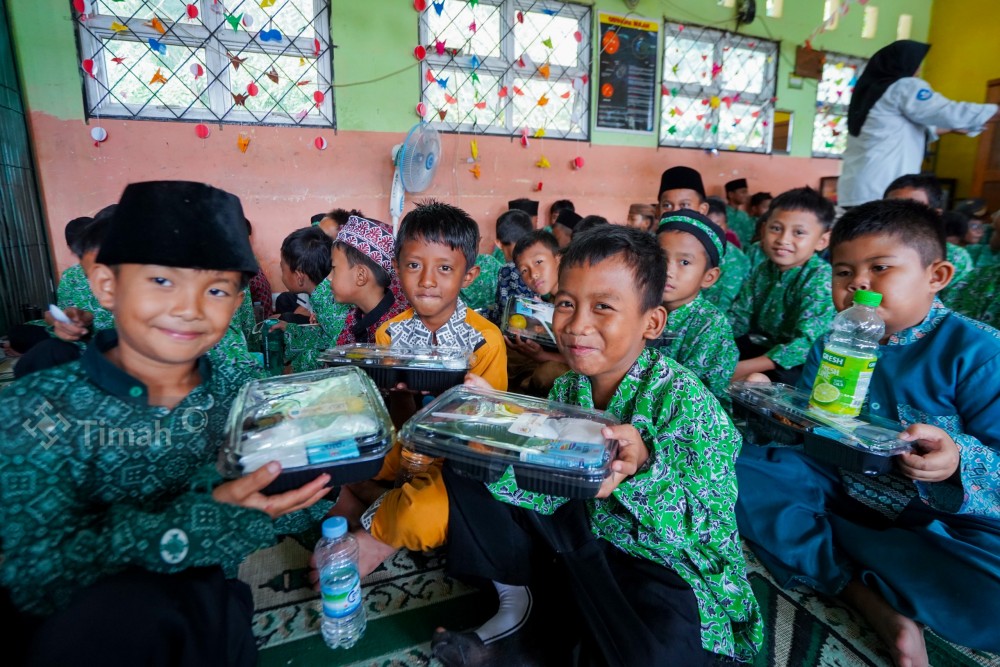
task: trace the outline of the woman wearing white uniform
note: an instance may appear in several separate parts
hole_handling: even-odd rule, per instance
[[[929,83],[915,76],[931,45],[909,40],[899,40],[881,49],[872,56],[857,82],[848,111],[848,137],[838,189],[839,203],[843,206],[854,206],[881,198],[886,187],[898,176],[919,172],[928,138],[949,130],[973,135],[981,132],[985,124],[1000,117],[997,105],[954,102],[933,91]]]

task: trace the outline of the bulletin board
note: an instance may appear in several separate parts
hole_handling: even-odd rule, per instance
[[[656,75],[659,22],[635,16],[619,16],[602,12],[599,16],[600,51],[596,124],[597,128],[645,133],[655,131],[655,99],[658,88]]]

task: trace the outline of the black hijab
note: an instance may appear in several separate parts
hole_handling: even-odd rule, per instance
[[[900,79],[914,76],[930,49],[930,45],[911,40],[899,40],[877,51],[868,62],[855,87],[848,110],[848,131],[853,136],[858,136],[871,109],[891,85]]]

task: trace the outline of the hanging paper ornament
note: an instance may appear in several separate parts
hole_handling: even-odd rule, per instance
[[[476,72],[472,72],[471,76],[471,80],[475,87],[475,84],[479,84],[480,82],[479,76]],[[478,96],[478,89],[475,91],[477,96]]]
[[[438,112],[441,121],[445,120],[447,114],[447,110],[445,109],[440,109]]]
[[[421,102],[416,105],[415,111],[417,115],[422,119],[426,117],[427,113],[427,107],[425,103]]]
[[[418,45],[413,52],[415,58],[419,61],[423,61],[426,56],[426,49],[423,45]]]
[[[156,72],[153,75],[149,83],[151,84],[155,83],[166,84],[168,80],[161,72],[161,68],[157,68]]]
[[[196,136],[201,139],[207,139],[210,135],[210,129],[207,125],[203,124],[198,124],[195,128]]]
[[[722,70],[722,65],[713,62],[712,67],[712,75],[711,73],[712,78],[716,78]]]
[[[237,32],[244,14],[235,15],[231,14],[225,14],[225,20],[231,27],[234,32]]]
[[[542,40],[542,44],[546,47],[550,49],[554,48],[553,47],[553,43],[550,37],[545,38],[547,39]]]
[[[159,18],[154,16],[152,19],[143,23],[144,26],[149,27],[155,30],[162,35],[166,33],[166,28],[162,22]]]
[[[91,78],[95,78],[95,73],[94,75],[95,67],[94,60],[89,58],[82,61],[82,68]]]
[[[434,83],[438,80],[437,79],[433,74],[430,69],[428,69],[425,74],[425,80],[429,83]]]
[[[540,138],[544,137],[546,133],[544,129],[545,128],[539,128],[537,129],[533,135],[534,138]]]
[[[325,98],[325,94],[321,91],[314,91],[313,98],[317,107],[318,107],[324,102]]]
[[[443,89],[447,89],[448,81],[449,81],[449,77],[444,77],[446,78],[438,78],[437,81],[438,85]]]
[[[497,94],[499,98],[504,98],[508,96],[508,89],[505,85],[499,89]]]
[[[516,14],[516,18],[518,22],[519,23],[523,24],[524,22],[524,17],[523,12],[519,11]]]
[[[110,60],[115,63],[117,64],[115,65],[121,65],[123,64],[125,59],[127,59],[123,56],[119,56],[121,57],[115,57]]]
[[[478,5],[478,0],[468,0],[469,4],[470,7],[474,7]]]
[[[673,125],[668,128],[668,133],[672,135],[677,133],[677,126]]]
[[[260,30],[256,38],[263,42],[281,42],[283,38],[282,33],[277,29],[273,29],[269,30]]]
[[[476,33],[477,29],[477,24],[474,20],[469,26],[469,30],[473,33]]]
[[[481,169],[479,164],[474,164],[472,168],[469,169],[469,172],[473,174],[473,175],[477,180],[481,178]]]
[[[77,12],[81,14],[85,14],[86,7],[85,6],[84,0],[73,0],[73,7]]]
[[[445,52],[445,41],[437,40],[435,44],[435,50],[438,56],[442,56]]]
[[[550,75],[550,65],[547,63],[538,67],[538,71],[544,79],[548,79]]]
[[[296,120],[300,122],[306,117],[307,117],[309,113],[309,109],[303,109],[296,113]]]
[[[543,187],[543,182],[538,182],[534,187],[534,191],[538,192],[542,191]]]
[[[319,39],[318,38],[314,38],[314,44],[313,42],[314,50],[314,55],[318,57],[320,55],[321,49],[321,44]]]
[[[571,96],[570,90],[565,92],[559,96],[563,99],[569,99]]]
[[[309,80],[299,80],[301,81],[297,81],[295,85],[300,87],[309,85],[312,82]]]
[[[273,69],[265,73],[265,74],[272,83],[279,84],[280,80],[279,74]]]
[[[729,96],[728,96],[721,98],[722,103],[726,105],[727,109],[731,109],[734,98]]]
[[[198,63],[194,63],[190,65],[189,69],[195,80],[199,78],[204,75],[204,69],[202,65]]]
[[[572,162],[573,168],[577,170],[584,168],[584,160],[582,157],[576,156]]]
[[[230,55],[227,51],[227,55],[234,69],[234,70],[238,70],[240,66],[247,58],[241,58],[237,56]]]
[[[238,135],[237,141],[237,145],[241,153],[246,153],[249,146],[251,140],[249,136],[242,133]]]
[[[249,14],[244,14],[240,22],[243,27],[247,29],[251,28],[254,23],[253,17]]]
[[[245,106],[245,101],[246,103],[247,96],[241,93],[239,94],[231,93],[234,101],[234,105]]]
[[[523,128],[521,134],[520,142],[523,148],[528,148],[529,144],[528,135],[528,128]]]
[[[299,65],[300,67],[304,67],[306,65],[306,61],[304,57],[300,57],[299,60]]]
[[[720,98],[717,96],[712,96],[709,101],[709,106],[713,109],[719,108],[720,104]]]
[[[427,8],[426,0],[414,0],[413,4],[414,8],[417,12],[422,12]]]
[[[481,101],[474,104],[474,108],[482,110],[486,108],[487,104],[485,101]]]
[[[117,21],[112,21],[110,28],[113,32],[118,33],[123,32],[128,30],[127,26]]]
[[[167,47],[154,38],[148,38],[148,44],[151,50],[161,55],[166,55],[167,51]]]
[[[437,15],[437,16],[441,16],[444,6],[444,0],[432,2],[433,7]]]
[[[583,34],[579,31],[575,31],[573,37],[574,35],[574,38],[577,43],[581,43],[583,39]]]
[[[261,8],[268,8],[272,7],[275,3],[275,0],[261,0],[260,5]]]
[[[523,96],[524,92],[519,87],[515,86],[513,88],[514,95]]]
[[[316,149],[322,151],[326,149],[328,145],[328,143],[326,139],[320,136],[315,138],[313,143]]]
[[[470,152],[472,161],[477,161],[479,158],[478,142],[473,138],[470,142]]]
[[[755,111],[751,112],[751,117],[755,118],[759,117],[760,113],[760,111]]]
[[[470,58],[469,63],[471,68],[476,69],[479,67],[480,63],[478,56],[472,55]]]
[[[256,97],[259,92],[259,88],[257,84],[251,81],[247,86],[246,91],[247,89],[247,94],[251,97]]]
[[[95,127],[90,130],[90,135],[94,142],[95,147],[101,143],[107,140],[108,134],[106,130],[102,127]]]
[[[458,100],[449,94],[448,93],[444,93],[444,97],[445,101],[449,104],[457,104]]]

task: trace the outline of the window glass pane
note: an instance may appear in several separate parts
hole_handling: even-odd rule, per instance
[[[661,128],[661,142],[667,144],[684,144],[695,143],[701,146],[711,135],[711,128],[715,125],[710,108],[702,103],[700,99],[681,96],[669,96],[662,99]]]
[[[576,68],[581,66],[579,55],[579,44],[574,34],[580,31],[579,23],[576,17],[570,16],[549,15],[544,12],[523,12],[523,23],[515,21],[514,31],[515,43],[514,57],[526,53],[538,65],[548,62],[553,65]]]
[[[768,60],[769,54],[745,48],[733,48],[725,52],[723,67],[721,74],[721,84],[724,89],[738,91],[752,95],[759,95],[764,89],[764,85],[771,82],[765,79],[768,72]]]
[[[520,95],[516,94],[512,97],[513,109],[513,122],[515,130],[526,127],[533,132],[539,128],[544,128],[547,137],[581,130],[579,112],[573,113],[577,106],[577,95],[569,81],[552,82],[536,79],[515,79],[515,86],[524,93]]]
[[[111,16],[121,19],[128,19],[132,17],[144,19],[150,19],[154,16],[158,16],[161,20],[174,19],[182,16],[186,17],[186,4],[178,0],[98,0],[89,4],[93,7],[92,13]]]
[[[847,121],[846,116],[828,112],[822,112],[818,111],[815,119],[813,139],[813,154],[840,155],[846,149],[847,135]]]
[[[734,103],[730,105],[721,105],[720,110],[719,137],[719,147],[730,150],[749,149],[760,149],[764,146],[765,130],[763,124],[767,118],[762,114],[763,108],[758,106]]]
[[[180,112],[193,104],[194,108],[207,109],[207,98],[205,94],[209,79],[204,50],[194,50],[178,45],[169,46],[165,55],[154,54],[146,43],[117,40],[105,40],[102,52],[102,61],[110,94],[106,102],[119,102],[136,109],[148,103],[155,107],[170,107]],[[203,73],[196,78],[191,69],[199,67]]]
[[[460,53],[468,55],[476,54],[480,59],[501,56],[500,46],[501,42],[502,10],[497,6],[480,3],[474,6],[463,2],[445,2],[440,16],[432,9],[425,10],[422,19],[426,21],[428,41],[425,45],[431,55],[435,53],[434,47],[437,41],[443,41],[446,49],[458,49]],[[470,28],[475,23],[475,32]]]
[[[245,20],[252,21],[247,31],[256,35],[259,42],[262,30],[268,38],[264,43],[268,43],[270,37],[276,29],[286,41],[300,37],[313,39],[316,35],[313,23],[316,19],[317,10],[313,0],[278,0],[264,8],[259,0],[244,0],[235,4],[231,1],[226,4],[230,14],[238,16],[242,15]],[[231,30],[231,26],[226,23],[221,30]]]
[[[242,105],[261,119],[272,111],[295,119],[304,112],[308,113],[315,108],[314,92],[319,90],[329,95],[328,86],[321,80],[315,59],[307,59],[300,65],[300,58],[287,56],[275,58],[266,54],[245,53],[240,57],[245,58],[239,69],[229,68],[230,85],[234,94],[246,96]],[[249,88],[252,83],[255,89]]]
[[[424,99],[428,106],[429,120],[442,124],[448,129],[457,129],[459,125],[470,124],[481,126],[488,126],[497,122],[502,123],[503,110],[507,101],[496,95],[501,85],[499,77],[482,70],[477,72],[478,82],[472,83],[470,71],[455,68],[447,68],[437,73],[437,77],[443,81],[447,79],[447,88],[436,83],[429,85],[425,92]],[[445,115],[441,117],[442,110]]]
[[[673,81],[689,84],[709,85],[712,81],[712,60],[714,52],[714,43],[698,41],[681,37],[670,39],[668,34],[668,39],[664,55],[665,66],[664,71],[664,78]]]
[[[840,62],[827,62],[823,68],[823,74],[817,88],[817,101],[826,104],[849,104],[857,76],[857,67]]]

